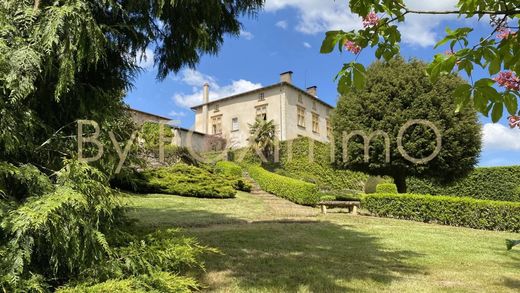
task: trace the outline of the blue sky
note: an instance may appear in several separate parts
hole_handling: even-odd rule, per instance
[[[349,12],[347,1],[335,0],[267,0],[265,9],[254,18],[242,18],[243,27],[240,37],[227,36],[218,55],[214,56],[204,55],[196,68],[181,70],[178,74],[168,76],[164,81],[157,81],[155,77],[157,72],[153,65],[153,50],[146,50],[147,60],[141,60],[141,66],[146,70],[134,81],[134,89],[126,96],[126,102],[133,108],[169,117],[180,121],[183,127],[191,128],[193,124],[193,114],[188,106],[200,103],[202,86],[204,82],[210,83],[210,98],[215,99],[279,82],[279,73],[290,70],[294,71],[293,82],[301,88],[314,85],[318,86],[318,96],[327,102],[334,105],[337,98],[336,85],[333,78],[343,63],[351,60],[353,56],[349,52],[320,55],[319,50],[325,30],[340,29],[348,30],[361,27],[361,20]],[[446,49],[433,50],[433,44],[443,36],[446,27],[452,27],[463,25],[475,27],[474,40],[489,33],[491,29],[487,21],[458,20],[453,16],[412,16],[400,28],[403,38],[400,52],[403,56],[431,60],[434,54]],[[484,166],[491,166],[520,164],[520,129],[509,129],[504,118],[499,124],[493,124],[485,117],[481,117],[484,134],[484,146],[479,165]],[[407,4],[416,9],[435,9],[439,10],[451,8],[456,1],[450,0],[428,1],[434,3],[426,3],[420,0],[407,0]],[[371,51],[367,50],[361,54],[359,61],[367,65],[376,60]],[[484,76],[486,72],[480,71],[475,74],[476,78]]]

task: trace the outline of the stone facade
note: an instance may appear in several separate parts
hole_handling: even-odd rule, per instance
[[[268,120],[273,120],[277,128],[277,135],[280,140],[288,140],[303,136],[324,142],[328,142],[330,132],[329,115],[333,107],[318,98],[316,87],[311,87],[306,90],[302,90],[292,84],[292,72],[286,72],[281,74],[279,83],[236,95],[209,102],[209,85],[204,85],[204,91],[203,104],[191,108],[195,113],[195,130],[202,133],[219,136],[225,139],[230,147],[235,148],[248,146],[249,130],[249,125],[253,124],[256,118]]]

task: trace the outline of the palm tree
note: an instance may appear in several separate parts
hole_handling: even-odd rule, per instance
[[[262,155],[268,160],[271,159],[274,153],[276,142],[276,127],[273,120],[268,121],[264,120],[257,119],[254,124],[248,124],[250,128],[250,133],[251,137],[249,138],[251,148],[255,151],[261,151]]]

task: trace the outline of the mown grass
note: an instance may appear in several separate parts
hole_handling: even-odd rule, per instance
[[[520,238],[519,234],[468,229],[381,218],[333,213],[321,216],[284,221],[278,217],[269,217],[269,203],[247,193],[239,193],[236,199],[203,199],[158,195],[130,197],[131,204],[136,208],[131,214],[143,228],[179,226],[185,227],[186,233],[196,237],[204,244],[220,249],[222,254],[205,255],[206,272],[199,276],[207,291],[224,292],[385,292],[518,292],[520,288],[520,249],[505,251],[505,238]]]

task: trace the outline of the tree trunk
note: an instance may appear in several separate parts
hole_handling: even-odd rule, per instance
[[[406,193],[407,188],[406,185],[406,178],[405,176],[397,175],[398,176],[393,176],[394,180],[394,182],[396,185],[397,189],[399,193]]]

